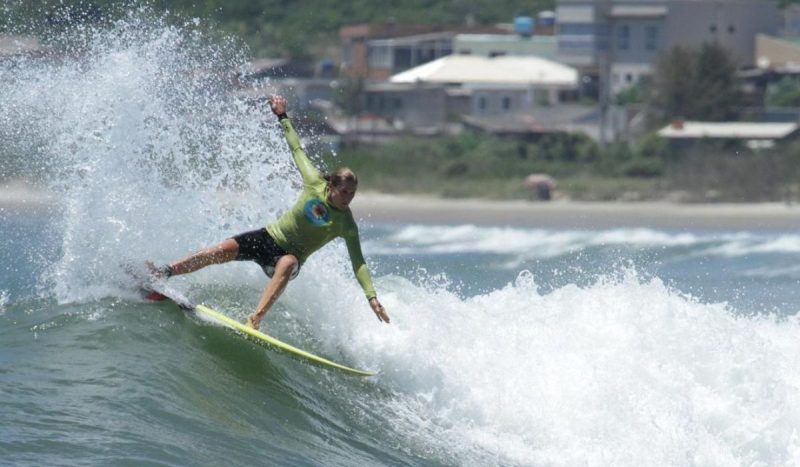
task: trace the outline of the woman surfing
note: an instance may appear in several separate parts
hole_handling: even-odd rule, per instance
[[[377,297],[368,268],[362,254],[358,229],[349,206],[357,190],[358,180],[354,173],[346,167],[339,168],[331,174],[322,174],[313,165],[302,148],[298,137],[287,114],[287,102],[282,96],[272,96],[269,101],[272,112],[278,117],[294,160],[302,176],[303,190],[293,207],[264,228],[242,233],[169,264],[159,267],[147,264],[156,277],[163,278],[190,273],[213,264],[220,264],[235,260],[240,261],[253,261],[260,265],[270,279],[263,292],[255,311],[247,319],[247,325],[255,329],[259,329],[260,321],[285,289],[289,281],[297,276],[301,267],[310,255],[337,237],[341,237],[345,240],[354,273],[376,317],[382,322],[389,323],[390,319]]]

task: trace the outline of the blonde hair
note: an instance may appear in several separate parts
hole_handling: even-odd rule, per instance
[[[354,172],[349,167],[339,167],[332,173],[327,173],[322,177],[327,181],[329,186],[336,189],[346,186],[356,188],[358,184],[358,179]]]

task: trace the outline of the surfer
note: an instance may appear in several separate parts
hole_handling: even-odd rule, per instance
[[[234,261],[253,261],[260,265],[270,279],[264,290],[254,313],[248,316],[247,325],[255,329],[259,329],[260,321],[285,289],[289,281],[297,276],[302,265],[311,254],[335,238],[341,237],[345,240],[354,273],[374,313],[381,322],[390,323],[390,318],[377,297],[368,268],[362,254],[358,230],[349,206],[356,192],[358,183],[356,175],[348,168],[342,167],[329,174],[322,174],[314,167],[301,146],[300,140],[287,115],[288,106],[284,97],[272,96],[268,101],[272,112],[276,115],[283,130],[294,160],[302,176],[303,190],[293,207],[264,228],[242,233],[169,264],[159,267],[149,264],[150,269],[157,277],[164,278],[193,272],[210,265]]]

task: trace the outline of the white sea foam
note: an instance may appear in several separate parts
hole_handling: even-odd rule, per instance
[[[347,325],[355,335],[349,341],[370,367],[380,366],[382,384],[397,397],[387,412],[415,444],[435,444],[467,466],[498,462],[522,465],[786,465],[800,460],[800,441],[796,432],[800,417],[800,324],[796,318],[783,321],[770,317],[742,318],[721,304],[704,304],[671,290],[658,280],[642,281],[633,271],[620,281],[601,281],[590,287],[567,286],[546,295],[539,294],[531,273],[524,272],[515,283],[489,294],[464,300],[441,289],[425,290],[401,280],[383,280],[382,286],[392,291],[383,299],[396,321],[391,328],[380,328],[354,315]]]
[[[616,229],[595,231],[583,230],[560,230],[528,229],[505,227],[482,227],[470,225],[454,226],[429,226],[413,225],[402,227],[391,235],[370,243],[370,250],[376,254],[429,254],[484,253],[504,254],[528,258],[548,258],[562,255],[593,247],[614,246],[657,248],[679,248],[690,249],[695,256],[737,257],[758,254],[800,253],[800,236],[791,234],[726,233],[718,234],[677,233],[645,229]]]
[[[0,290],[0,314],[4,314],[7,306],[9,302],[9,295],[8,291],[4,290]]]

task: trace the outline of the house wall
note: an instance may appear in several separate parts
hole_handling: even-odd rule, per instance
[[[470,115],[482,116],[487,115],[492,115],[513,114],[522,112],[531,107],[534,98],[532,94],[525,90],[504,90],[482,89],[473,91],[470,101]]]
[[[558,60],[563,63],[580,68],[594,68],[597,64],[597,43],[601,28],[601,24],[597,17],[594,1],[584,0],[559,0],[556,7],[557,53]]]
[[[367,60],[370,78],[385,79],[392,75],[451,54],[453,49],[453,33],[437,33],[403,38],[372,40],[367,42]]]
[[[453,41],[453,53],[484,56],[488,57],[502,55],[531,55],[551,59],[555,59],[557,48],[557,38],[553,36],[539,36],[525,37],[517,35],[484,35],[462,34],[456,36]]]
[[[750,66],[755,64],[755,38],[758,33],[775,35],[780,27],[782,20],[775,0],[673,0],[670,5],[666,26],[666,47],[670,48],[677,45],[693,47],[699,47],[705,42],[716,42],[722,44],[728,48],[739,66]]]
[[[401,122],[408,127],[438,126],[445,122],[446,115],[446,100],[444,88],[440,87],[425,87],[405,89],[392,89],[388,88],[366,89],[364,107],[366,112],[378,115],[392,122]]]
[[[755,64],[755,38],[758,33],[776,34],[782,22],[775,0],[558,0],[557,10],[558,57],[561,62],[577,67],[586,77],[599,75],[604,54],[608,51],[611,63],[611,85],[613,94],[638,82],[641,77],[652,73],[652,67],[661,52],[677,45],[696,48],[707,42],[717,42],[725,45],[730,50],[739,67]],[[666,13],[657,14],[660,9]]]

